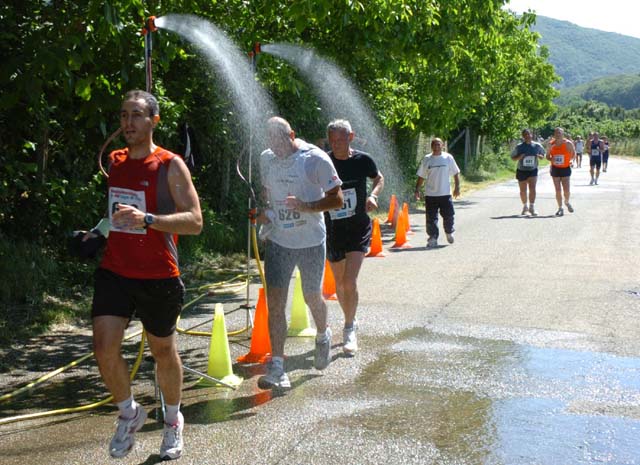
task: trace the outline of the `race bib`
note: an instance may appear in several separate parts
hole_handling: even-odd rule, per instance
[[[147,234],[147,230],[143,228],[123,228],[115,226],[111,216],[118,210],[118,204],[123,204],[132,206],[144,212],[147,211],[145,195],[144,191],[136,191],[129,189],[111,187],[109,190],[109,209],[110,231],[123,232],[133,234]]]
[[[535,158],[537,157],[531,156],[527,156],[522,159],[522,163],[523,167],[531,168],[535,167]]]
[[[301,219],[301,213],[293,209],[287,208],[285,201],[275,201],[274,208],[274,221],[280,229],[289,230],[303,226],[307,223],[305,219]]]
[[[560,166],[564,165],[564,156],[562,155],[555,155],[553,158],[553,165],[556,166]]]
[[[592,149],[591,154],[591,156],[600,156],[600,152],[599,149]]]
[[[355,188],[351,188],[343,190],[343,205],[341,209],[330,210],[330,216],[332,220],[337,220],[347,218],[355,215],[355,212],[357,204],[357,198]]]

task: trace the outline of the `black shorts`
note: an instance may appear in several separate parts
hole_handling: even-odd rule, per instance
[[[177,320],[181,312],[185,290],[181,277],[162,279],[137,279],[127,278],[102,268],[98,268],[95,273],[95,282],[92,309],[92,318],[99,316],[116,316],[131,319],[136,316],[140,319],[146,331],[157,337],[167,337],[174,333]]]
[[[600,156],[591,156],[590,159],[590,167],[595,167],[599,169],[600,169],[602,164],[602,157]]]
[[[566,167],[562,168],[554,166],[551,166],[550,173],[552,177],[570,177],[571,175],[571,167]]]
[[[370,244],[372,231],[372,224],[369,216],[363,216],[339,220],[333,220],[327,224],[327,259],[331,262],[337,262],[345,259],[348,252],[367,252]]]
[[[538,175],[538,170],[537,168],[533,170],[521,170],[517,169],[516,172],[516,179],[520,182],[524,181],[531,177],[537,177]]]

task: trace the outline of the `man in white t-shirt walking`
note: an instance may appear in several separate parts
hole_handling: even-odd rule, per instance
[[[428,237],[427,248],[436,247],[439,234],[438,223],[438,211],[443,219],[443,224],[448,243],[452,244],[454,240],[454,207],[451,193],[450,176],[454,177],[454,184],[453,197],[457,198],[460,194],[460,171],[452,155],[443,151],[443,140],[436,138],[431,141],[432,152],[424,157],[417,171],[417,180],[415,190],[416,201],[420,199],[422,183],[425,183],[425,192],[426,228]]]
[[[271,227],[266,239],[265,270],[266,290],[269,313],[269,327],[272,350],[272,358],[267,367],[267,374],[258,379],[258,386],[263,389],[288,389],[291,385],[284,367],[284,347],[287,334],[287,325],[285,309],[290,281],[295,266],[299,267],[304,299],[312,313],[317,331],[314,359],[314,368],[321,370],[327,367],[330,361],[331,331],[327,323],[327,308],[321,292],[321,287],[325,262],[326,231],[323,212],[343,206],[342,183],[329,156],[319,148],[295,137],[295,133],[287,121],[279,117],[273,117],[268,122],[268,136],[270,147],[260,155],[261,179],[268,207],[260,222],[270,221]]]

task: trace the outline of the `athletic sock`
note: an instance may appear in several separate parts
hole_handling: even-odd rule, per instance
[[[165,411],[164,422],[169,425],[175,425],[178,421],[178,415],[180,407],[180,403],[174,405],[165,404]]]
[[[132,394],[129,398],[121,402],[117,403],[117,406],[119,411],[120,417],[126,419],[130,419],[134,417],[136,413],[136,409],[138,405],[135,401]]]
[[[321,332],[317,332],[316,337],[316,342],[324,342],[326,339],[326,329],[325,332],[319,333]]]

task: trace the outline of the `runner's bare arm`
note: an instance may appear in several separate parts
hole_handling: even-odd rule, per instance
[[[319,200],[311,202],[304,202],[294,197],[288,197],[286,201],[289,208],[292,208],[301,212],[321,212],[342,207],[343,203],[343,196],[341,187],[337,186],[325,192],[325,197]]]
[[[147,228],[169,233],[183,235],[196,235],[201,232],[203,223],[198,195],[192,182],[189,170],[181,158],[176,157],[170,162],[168,173],[169,190],[176,207],[176,212],[168,214],[158,214],[151,212],[153,216],[153,222]],[[144,220],[147,213],[129,205],[120,204],[117,211],[112,215],[112,223],[121,227],[129,227],[142,228],[146,225]]]

